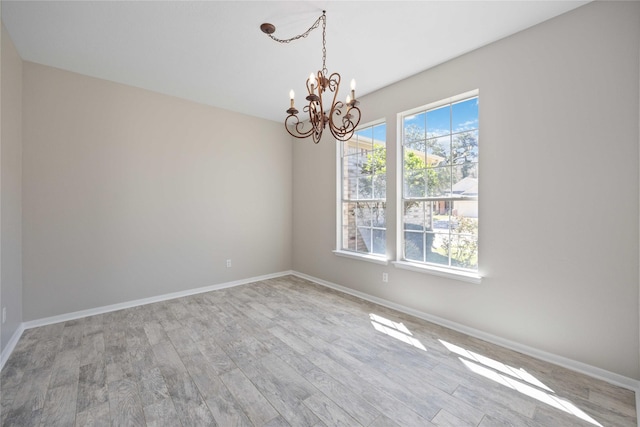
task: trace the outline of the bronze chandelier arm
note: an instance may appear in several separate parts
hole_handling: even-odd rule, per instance
[[[311,136],[313,132],[313,128],[309,129],[308,131],[304,131],[305,122],[301,122],[296,114],[291,114],[286,117],[284,124],[287,131],[290,135],[296,138],[303,139]],[[295,129],[295,133],[292,132],[291,129]]]
[[[332,118],[329,123],[330,130],[333,136],[338,140],[345,141],[351,138],[359,123],[361,118],[361,110],[356,106],[348,108],[347,113],[339,119],[337,118],[342,115],[342,111],[339,109],[334,110]],[[336,123],[341,123],[341,125],[337,127]],[[342,105],[342,102],[338,103]]]

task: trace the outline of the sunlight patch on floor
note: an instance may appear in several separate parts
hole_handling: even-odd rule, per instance
[[[403,323],[395,322],[381,316],[374,314],[370,314],[370,318],[372,325],[378,331],[415,347],[424,351],[426,351],[426,349],[420,341],[413,337],[413,335],[407,327]]]
[[[602,425],[592,418],[570,401],[559,397],[548,387],[532,375],[522,368],[518,369],[507,365],[503,363],[439,339],[444,346],[452,352],[460,355],[459,360],[470,370],[475,373],[502,385],[510,388],[546,404],[573,415],[596,426],[602,427]]]

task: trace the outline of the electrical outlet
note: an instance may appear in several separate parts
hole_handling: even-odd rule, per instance
[[[6,307],[3,307],[2,310],[2,323],[4,324],[6,321]]]
[[[382,281],[386,283],[388,282],[388,273],[384,272],[383,274],[382,272]]]
[[[232,267],[232,263],[231,259],[227,259],[226,262],[226,266],[227,268],[231,268]]]

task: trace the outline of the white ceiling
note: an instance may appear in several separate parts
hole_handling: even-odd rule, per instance
[[[297,92],[297,106],[301,107],[305,78],[322,67],[321,28],[311,33],[308,38],[287,44],[276,43],[259,30],[260,23],[269,22],[276,26],[275,37],[288,38],[307,30],[323,11],[327,10],[327,69],[342,74],[343,84],[339,97],[346,98],[349,80],[357,79],[356,95],[361,96],[587,3],[583,1],[134,1],[3,1],[1,7],[2,19],[22,58],[26,60],[130,85],[276,121],[282,121],[289,106],[288,90],[293,89]]]

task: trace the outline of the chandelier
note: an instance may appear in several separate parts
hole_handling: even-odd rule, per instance
[[[316,145],[320,140],[324,129],[328,126],[331,133],[337,140],[346,141],[351,137],[360,121],[360,109],[356,106],[360,103],[355,99],[355,80],[351,80],[351,91],[344,102],[336,100],[341,80],[340,74],[336,73],[329,74],[326,65],[326,10],[306,32],[288,39],[279,39],[273,36],[275,25],[268,23],[263,23],[259,28],[272,39],[280,43],[287,43],[307,36],[322,23],[322,68],[315,76],[312,72],[306,82],[308,104],[303,107],[303,112],[308,114],[308,123],[303,115],[303,122],[298,117],[299,112],[294,105],[294,91],[290,90],[290,108],[286,110],[288,114],[284,122],[287,132],[294,137],[301,139],[311,137]],[[331,104],[326,109],[323,100],[323,95],[331,99]]]

